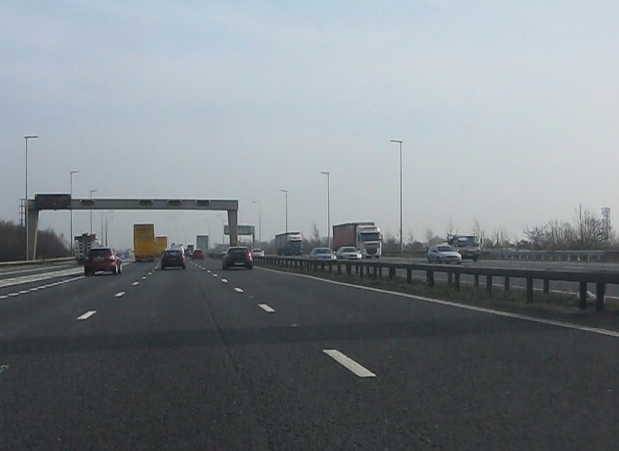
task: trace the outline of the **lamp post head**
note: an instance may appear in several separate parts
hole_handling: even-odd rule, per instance
[[[25,134],[24,139],[28,140],[29,139],[37,139],[40,137],[37,135],[26,135]]]
[[[390,141],[390,142],[395,143],[397,143],[402,144],[403,142],[403,140],[399,140],[393,139],[391,140]]]

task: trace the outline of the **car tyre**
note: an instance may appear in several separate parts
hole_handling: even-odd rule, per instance
[[[161,270],[165,270],[165,265],[161,265]]]
[[[116,275],[118,271],[117,272],[117,268],[118,267],[114,266],[111,271],[112,273],[112,275]]]

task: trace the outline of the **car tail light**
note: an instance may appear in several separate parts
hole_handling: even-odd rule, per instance
[[[109,255],[111,256],[108,256],[108,260],[111,261],[115,261],[115,257],[113,255]]]

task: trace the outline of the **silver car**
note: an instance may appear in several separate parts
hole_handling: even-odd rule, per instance
[[[264,250],[257,248],[256,248],[251,251],[253,257],[265,257],[265,253]]]
[[[462,257],[460,253],[456,251],[456,249],[450,245],[446,244],[432,245],[428,251],[427,258],[429,263],[451,263],[462,264]]]
[[[336,258],[342,260],[362,260],[362,254],[357,248],[349,246],[344,246],[339,249],[336,253]]]
[[[317,247],[312,250],[309,255],[309,259],[322,260],[335,260],[336,256],[330,248],[326,247]]]

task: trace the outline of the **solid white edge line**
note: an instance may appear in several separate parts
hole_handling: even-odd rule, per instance
[[[564,322],[533,317],[521,314],[493,310],[486,308],[460,304],[449,301],[409,294],[390,291],[377,288],[361,286],[337,281],[330,280],[303,274],[292,273],[265,268],[260,268],[263,270],[275,272],[282,274],[287,274],[292,276],[305,278],[348,287],[406,298],[472,311],[509,318],[516,319],[574,330],[593,333],[610,337],[619,338],[619,331],[615,331],[587,326],[583,326]]]
[[[274,309],[267,304],[258,304],[258,306],[266,312],[269,313],[274,313],[275,311]]]
[[[95,314],[96,312],[96,310],[92,310],[85,313],[78,317],[77,316],[77,320],[85,320],[89,318]]]
[[[376,377],[376,374],[375,374],[355,361],[339,351],[335,349],[324,349],[323,352],[359,377],[364,378],[372,377]]]

